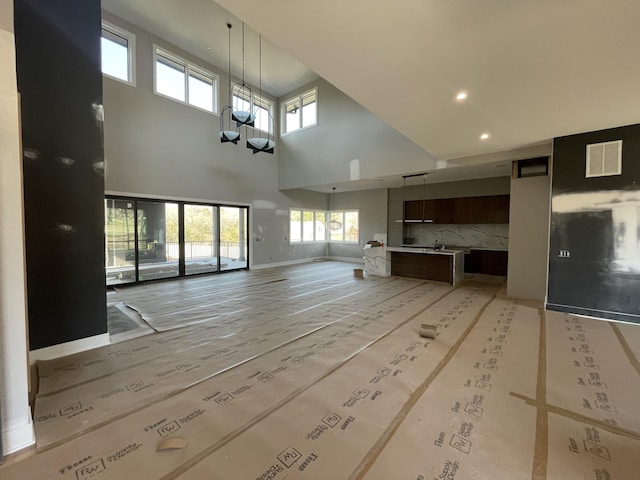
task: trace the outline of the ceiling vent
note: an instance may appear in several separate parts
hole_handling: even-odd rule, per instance
[[[622,157],[622,140],[606,142],[587,145],[586,160],[586,178],[617,175],[621,175],[622,171],[621,167]]]

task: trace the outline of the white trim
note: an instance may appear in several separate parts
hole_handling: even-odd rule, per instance
[[[314,87],[291,97],[281,102],[280,113],[280,136],[282,137],[318,126],[319,122],[319,96],[318,87],[314,85]],[[303,123],[302,112],[303,107],[302,102],[304,97],[309,95],[312,91],[315,95],[316,113],[315,123],[303,127],[302,124]],[[300,103],[300,117],[299,126],[297,129],[289,131],[285,131],[286,127],[286,104],[298,99]]]
[[[289,207],[289,217],[288,221],[289,233],[288,242],[289,246],[308,245],[328,244],[327,237],[326,220],[329,213],[328,211],[321,209],[310,209],[294,207]],[[317,213],[324,213],[325,217],[325,222],[321,224],[325,225],[324,233],[325,233],[324,239],[306,240],[302,240],[304,233],[304,221],[303,217],[305,212],[309,212],[314,214],[313,225],[314,223],[314,239],[316,236],[316,225],[318,222],[317,217]],[[291,241],[291,212],[296,211],[301,213],[300,228],[300,241]]]
[[[342,233],[342,240],[331,240],[331,235],[332,231],[327,230],[327,243],[337,244],[360,245],[360,209],[337,209],[335,210],[329,210],[327,213],[327,218],[331,220],[333,213],[340,213],[342,217],[341,223],[343,224]],[[346,236],[345,225],[346,227],[346,213],[350,213],[353,212],[357,212],[357,220],[358,238],[356,241],[344,240]]]
[[[101,40],[102,38],[102,29],[106,29],[116,35],[124,37],[127,41],[128,59],[128,68],[129,80],[126,81],[103,72],[102,75],[108,78],[130,86],[136,87],[136,38],[134,34],[105,20],[102,20],[101,25]]]
[[[219,100],[220,80],[219,75],[214,73],[209,70],[191,62],[156,44],[153,44],[153,93],[160,97],[165,98],[194,109],[215,116],[219,116]],[[185,97],[184,101],[164,94],[157,91],[157,73],[156,68],[159,55],[184,67]],[[213,105],[211,111],[189,103],[189,73],[192,71],[199,75],[211,78],[213,91],[212,98]]]
[[[311,257],[303,259],[291,260],[282,262],[278,262],[266,264],[253,265],[249,268],[252,270],[258,270],[262,269],[278,267],[292,265],[306,263],[310,263],[319,261],[323,261],[329,258],[325,256],[321,256],[319,257]]]
[[[2,436],[2,442],[4,449],[4,454],[9,455],[32,445],[35,443],[35,438],[33,422],[29,415],[28,422],[16,425],[6,425],[1,432]]]
[[[347,257],[331,256],[327,256],[326,259],[329,260],[346,262],[353,263],[360,263],[364,264],[365,262],[364,257]]]
[[[257,94],[252,92],[254,99],[254,107],[259,107],[264,109],[268,112],[270,119],[271,126],[271,130],[264,130],[256,126],[252,127],[258,131],[273,136],[275,131],[275,122],[274,115],[275,101],[261,94]],[[238,95],[233,95],[233,91],[236,86],[241,88],[242,84],[241,82],[231,81],[232,87],[231,99],[233,105],[233,97],[236,97],[247,102],[251,101]]]
[[[30,362],[32,364],[38,361],[45,360],[49,360],[65,356],[100,347],[105,346],[110,344],[110,338],[108,333],[98,335],[39,349],[33,350],[29,353]]]

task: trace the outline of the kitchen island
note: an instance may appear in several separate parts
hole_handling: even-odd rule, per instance
[[[400,247],[386,247],[387,252],[390,256],[391,270],[391,275],[445,282],[451,285],[456,285],[464,279],[464,250],[437,250],[427,247],[418,247],[402,246]]]

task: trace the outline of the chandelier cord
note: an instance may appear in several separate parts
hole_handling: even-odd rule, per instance
[[[245,82],[245,74],[244,76],[245,70],[245,25],[243,21],[242,24],[242,83],[244,86]]]
[[[229,101],[229,105],[232,105],[232,99],[231,76],[231,32],[232,24],[227,22],[228,32],[228,85]],[[231,125],[231,116],[229,113],[228,118],[228,127],[230,131]]]

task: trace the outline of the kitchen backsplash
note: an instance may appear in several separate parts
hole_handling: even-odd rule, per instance
[[[433,245],[435,241],[446,246],[461,246],[481,248],[500,249],[508,249],[509,231],[509,224],[454,224],[450,225],[442,224],[414,224],[412,225],[407,225],[407,236],[413,239],[413,244],[418,245]]]

